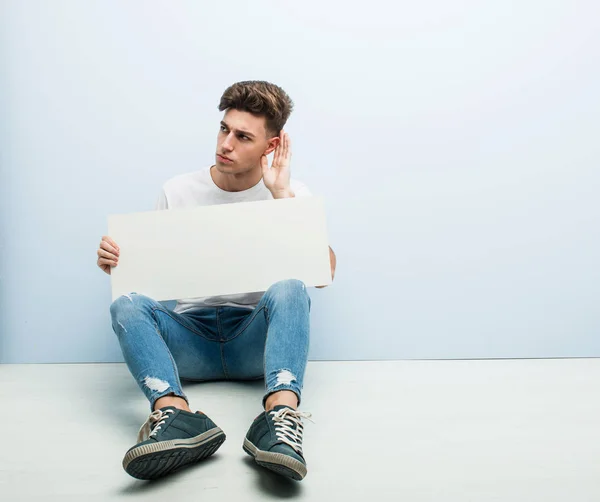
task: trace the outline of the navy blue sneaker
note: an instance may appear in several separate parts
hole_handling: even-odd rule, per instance
[[[302,449],[303,431],[302,417],[310,419],[311,414],[294,410],[284,405],[279,405],[269,412],[263,412],[256,418],[247,433],[244,442],[243,448],[246,453],[253,457],[258,464],[279,474],[297,480],[302,480],[307,474],[306,463]]]
[[[215,453],[226,439],[224,432],[204,414],[200,412],[192,413],[169,406],[154,411],[149,417],[146,423],[140,429],[136,445],[128,450],[123,460],[123,466],[127,473],[136,478],[147,480],[154,479],[165,475],[179,468],[208,457]]]

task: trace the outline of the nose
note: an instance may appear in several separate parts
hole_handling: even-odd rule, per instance
[[[233,150],[232,137],[232,133],[230,133],[225,139],[221,145],[224,150],[231,151]]]

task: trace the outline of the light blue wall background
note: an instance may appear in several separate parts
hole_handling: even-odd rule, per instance
[[[420,2],[279,2],[37,1],[5,0],[1,5],[0,101],[1,221],[0,318],[1,362],[119,361],[122,357],[109,321],[109,278],[95,266],[97,244],[106,230],[107,214],[152,209],[161,184],[173,175],[206,167],[212,162],[220,113],[216,109],[221,92],[235,80],[266,79],[281,84],[297,103],[288,127],[294,143],[293,174],[326,198],[331,242],[338,255],[339,268],[334,287],[314,292],[311,359],[470,358],[600,356],[600,172],[599,167],[600,9],[595,1],[544,1],[498,2],[427,0]]]

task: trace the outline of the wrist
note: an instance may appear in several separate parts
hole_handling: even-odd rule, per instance
[[[291,198],[295,197],[295,195],[293,191],[288,186],[288,188],[281,190],[272,190],[271,192],[274,199]]]

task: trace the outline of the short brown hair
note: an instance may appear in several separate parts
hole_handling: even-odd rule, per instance
[[[285,91],[277,85],[264,81],[242,81],[234,84],[226,89],[221,98],[219,106],[219,111],[223,111],[227,109],[234,109],[251,113],[255,115],[265,116],[266,120],[266,129],[276,135],[279,135],[290,115],[293,109],[293,103],[291,99]]]

